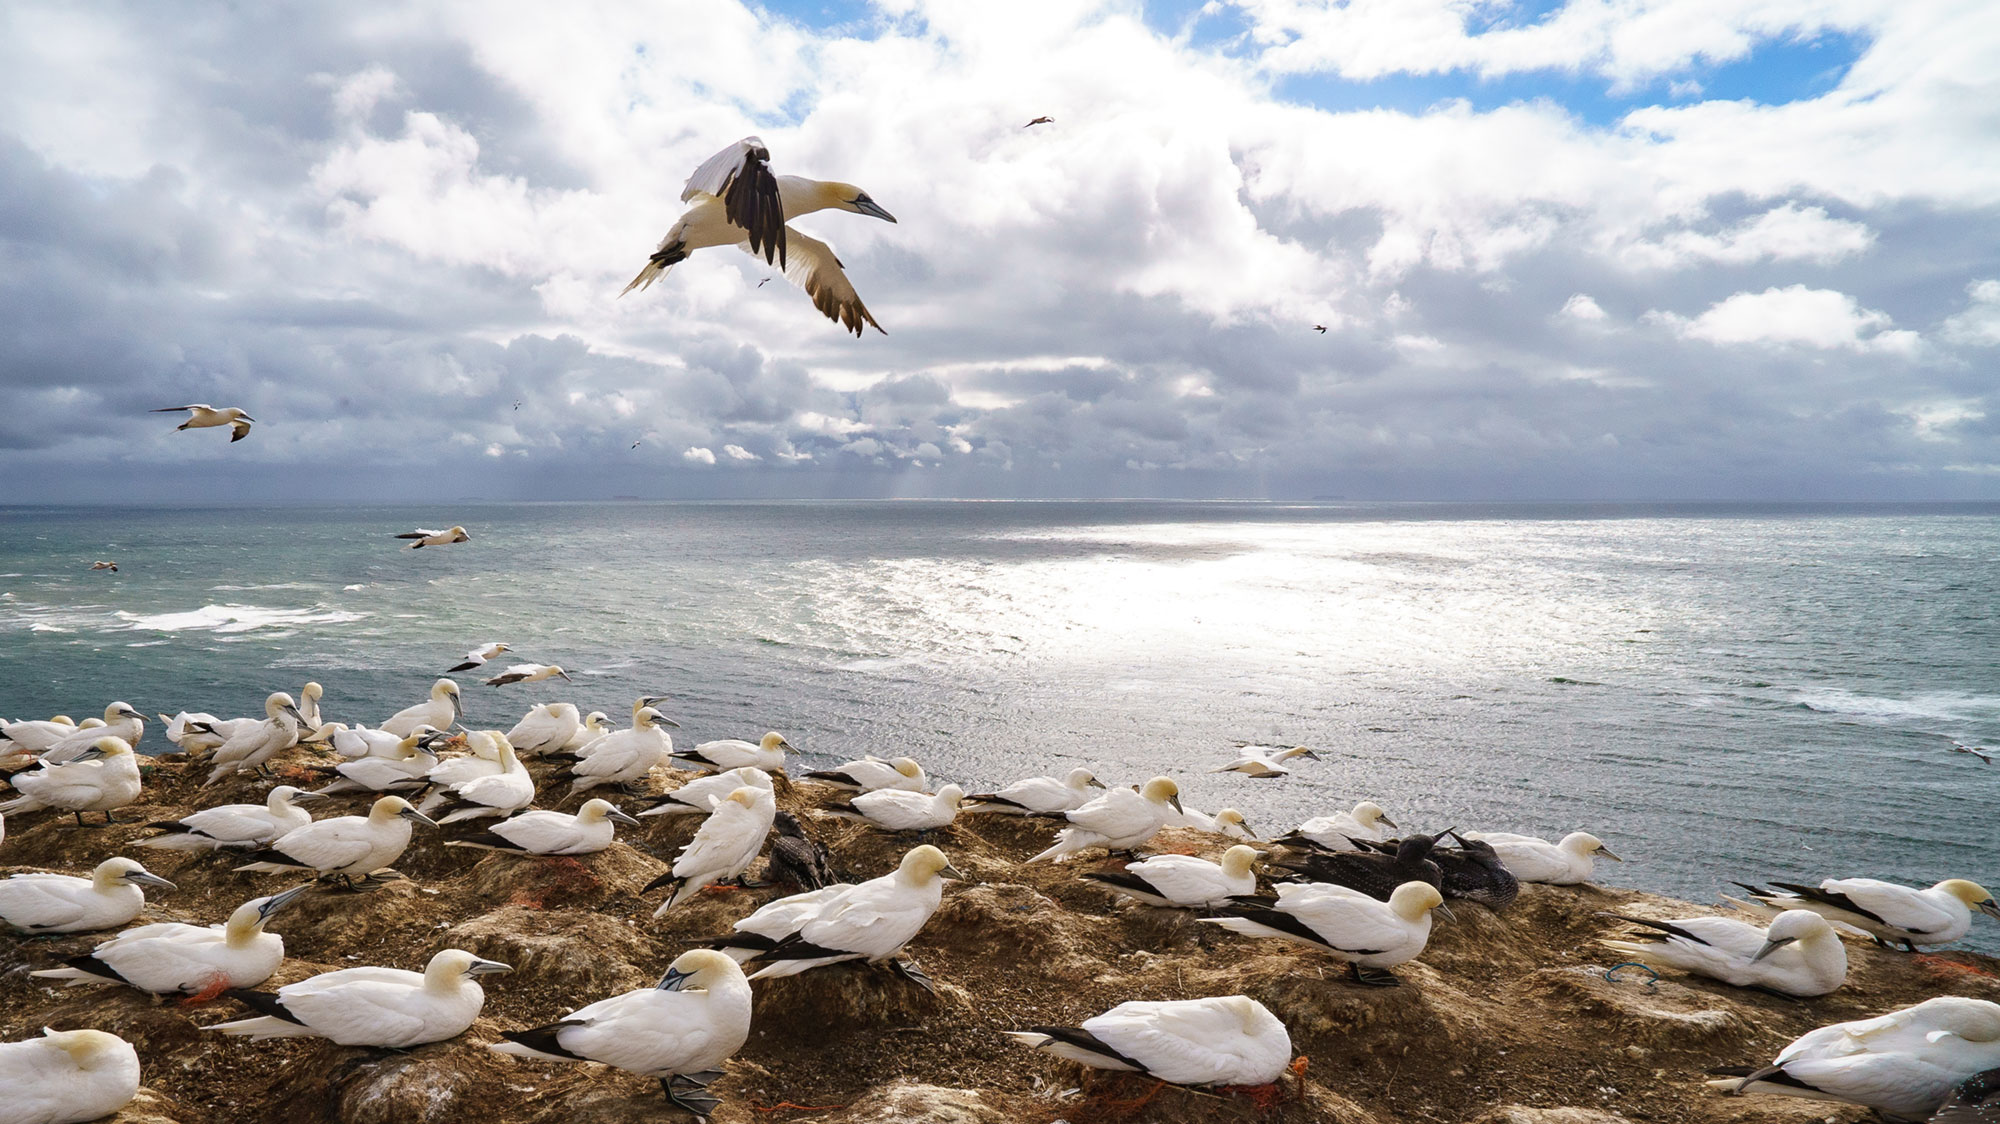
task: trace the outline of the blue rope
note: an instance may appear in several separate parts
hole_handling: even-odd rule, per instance
[[[1615,965],[1604,973],[1604,977],[1608,982],[1617,983],[1621,982],[1617,975],[1620,970],[1629,967],[1639,969],[1646,972],[1650,978],[1644,985],[1647,992],[1652,993],[1657,993],[1657,982],[1660,978],[1658,973],[1648,965],[1634,961],[1627,961]]]

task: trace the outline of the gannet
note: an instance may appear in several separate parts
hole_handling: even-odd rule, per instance
[[[758,743],[729,739],[701,743],[689,749],[675,752],[673,756],[695,767],[709,771],[719,771],[746,766],[756,767],[768,772],[783,769],[785,762],[785,753],[794,749],[783,736],[774,731],[765,733]]]
[[[254,419],[241,409],[235,407],[215,408],[205,404],[190,404],[179,406],[155,409],[148,412],[189,412],[189,419],[176,427],[176,431],[189,429],[228,426],[231,431],[231,443],[241,440],[250,432]]]
[[[479,667],[500,654],[513,650],[505,643],[493,642],[469,651],[461,662],[447,670],[447,674],[454,674]]]
[[[563,749],[582,726],[578,709],[573,703],[559,702],[538,704],[529,710],[506,735],[519,756],[529,757]]]
[[[1060,832],[1054,845],[1027,861],[1060,860],[1081,850],[1098,846],[1108,850],[1131,850],[1150,840],[1172,816],[1182,811],[1178,787],[1169,777],[1154,777],[1137,792],[1129,789],[1115,789],[1076,809],[1047,816],[1071,824]]]
[[[441,730],[447,729],[463,715],[459,686],[450,678],[441,678],[434,683],[427,701],[401,710],[379,725],[381,730],[399,737],[408,736],[418,725],[429,725]]]
[[[483,1007],[484,993],[475,978],[483,974],[512,971],[510,965],[480,958],[467,951],[448,948],[433,955],[423,973],[382,967],[359,967],[324,973],[280,988],[273,994],[231,988],[226,994],[263,1015],[214,1025],[207,1028],[260,1040],[277,1037],[324,1037],[340,1045],[402,1049],[455,1037],[469,1028]]]
[[[469,541],[470,536],[462,526],[455,525],[447,530],[439,530],[418,528],[412,532],[402,533],[393,536],[399,539],[412,540],[410,549],[414,550],[429,546],[447,545]]]
[[[513,684],[538,682],[557,677],[570,681],[569,677],[564,669],[557,665],[545,665],[529,663],[511,665],[500,674],[484,681],[486,685],[496,687]]]
[[[103,812],[106,824],[116,823],[112,811],[137,801],[143,784],[135,755],[127,742],[115,736],[104,736],[64,764],[43,764],[34,770],[16,774],[9,780],[21,795],[0,805],[0,814],[53,808],[72,813],[81,827],[85,811]]]
[[[0,1103],[0,1124],[79,1124],[118,1113],[136,1094],[142,1073],[134,1046],[115,1035],[91,1029],[63,1031],[44,1028],[43,1037],[0,1044],[0,1089],[6,1092]]]
[[[97,560],[92,562],[90,569],[94,571],[107,571],[115,573],[119,571],[116,561],[106,560]]]
[[[852,887],[846,883],[831,883],[823,887],[771,901],[748,916],[734,923],[731,935],[710,940],[708,946],[740,962],[747,962],[793,935],[827,903]]]
[[[1654,967],[1674,968],[1741,987],[1758,988],[1803,999],[1823,995],[1838,989],[1845,981],[1848,962],[1842,942],[1829,921],[1807,910],[1787,910],[1774,919],[1766,930],[1736,919],[1706,916],[1659,921],[1612,913],[1604,915],[1652,930],[1630,939],[1603,939],[1599,944]]]
[[[639,827],[638,821],[600,797],[585,802],[575,815],[554,811],[532,810],[519,813],[475,835],[447,842],[446,846],[458,846],[536,855],[573,855],[600,852],[611,845],[614,835],[613,821]]]
[[[1945,1105],[1930,1120],[1929,1124],[1995,1124],[2000,1121],[2000,1067],[1975,1075],[1960,1084]]]
[[[883,331],[866,309],[830,246],[789,227],[787,223],[813,211],[839,209],[892,222],[897,220],[859,188],[845,183],[771,174],[770,155],[762,139],[751,136],[723,149],[699,166],[684,186],[680,201],[691,204],[662,239],[642,269],[619,295],[649,286],[698,249],[731,245],[780,265],[787,279],[804,289],[820,312],[860,337],[863,323]]]
[[[1298,746],[1290,748],[1273,750],[1267,747],[1245,747],[1243,755],[1226,764],[1210,769],[1210,773],[1237,772],[1259,779],[1281,777],[1289,774],[1291,770],[1283,766],[1283,762],[1301,758],[1318,761],[1320,757],[1308,747]]]
[[[0,719],[0,744],[11,744],[12,750],[38,755],[66,737],[77,732],[78,725],[67,716],[59,715],[47,721],[24,721],[10,722]]]
[[[1742,1067],[1708,1086],[1729,1093],[1753,1092],[1867,1106],[1893,1119],[1922,1120],[1939,1109],[1963,1080],[2000,1065],[2000,1003],[1947,995],[1877,1017],[1820,1027],[1792,1041],[1768,1067]]]
[[[770,791],[774,786],[769,774],[760,769],[745,766],[725,772],[701,776],[670,792],[648,799],[651,806],[639,815],[652,816],[694,814],[706,815],[713,810],[713,800],[725,798],[737,788],[747,786]]]
[[[1196,857],[1172,854],[1155,856],[1126,866],[1122,871],[1087,872],[1082,877],[1105,885],[1116,892],[1151,905],[1170,908],[1215,908],[1227,904],[1232,897],[1255,895],[1257,887],[1254,865],[1260,853],[1248,845],[1238,844],[1225,851],[1220,864]]]
[[[1004,1033],[1029,1046],[1092,1068],[1140,1072],[1167,1083],[1185,1085],[1264,1085],[1278,1080],[1291,1061],[1291,1041],[1283,1024],[1261,1003],[1242,995],[1154,1002],[1126,1002],[1075,1027],[1046,1026]]]
[[[1388,838],[1387,831],[1398,826],[1372,801],[1361,801],[1352,811],[1308,820],[1297,829],[1275,841],[1291,845],[1315,845],[1325,850],[1348,851],[1360,849],[1356,841],[1378,841]]]
[[[573,752],[614,731],[608,723],[608,715],[602,711],[592,711],[585,716],[577,730],[559,749]]]
[[[881,829],[893,832],[919,831],[926,832],[949,827],[955,820],[964,793],[957,784],[946,784],[935,795],[892,789],[883,789],[859,794],[847,802],[826,805],[821,811],[840,818],[862,821]]]
[[[204,809],[175,821],[156,822],[146,826],[162,829],[164,834],[136,841],[140,846],[179,850],[213,850],[225,847],[246,847],[267,845],[288,832],[311,822],[311,815],[294,803],[322,798],[319,793],[303,792],[290,785],[279,785],[272,789],[264,804],[230,804]]]
[[[1397,888],[1386,903],[1344,886],[1325,884],[1282,884],[1276,887],[1277,898],[1240,901],[1221,909],[1227,916],[1199,919],[1247,935],[1280,939],[1316,948],[1349,963],[1353,981],[1374,986],[1397,986],[1400,982],[1386,969],[1410,960],[1422,953],[1431,930],[1431,911],[1444,903],[1438,889],[1415,881]]]
[[[672,741],[663,726],[678,726],[655,709],[643,706],[637,713],[633,728],[613,732],[591,743],[589,756],[571,765],[573,780],[570,790],[571,795],[605,784],[627,785],[648,775],[655,766],[667,760],[672,751]]]
[[[668,1101],[705,1119],[721,1104],[705,1087],[719,1076],[718,1068],[743,1045],[749,1035],[752,1007],[751,988],[735,960],[711,950],[695,949],[678,955],[656,987],[628,992],[574,1010],[556,1022],[528,1030],[500,1032],[508,1041],[489,1047],[499,1053],[544,1060],[594,1061],[660,1081]]]
[[[431,783],[442,788],[450,788],[478,778],[497,774],[504,771],[500,753],[501,736],[494,731],[471,730],[460,737],[445,737],[432,739],[431,745],[439,746],[462,742],[468,753],[441,759],[431,766],[427,775]],[[444,801],[442,794],[436,794],[419,807],[427,814]]]
[[[271,917],[312,888],[309,883],[275,895],[253,899],[237,907],[224,924],[206,926],[178,923],[160,923],[129,929],[96,946],[92,953],[67,959],[68,968],[34,971],[33,976],[69,980],[71,986],[89,983],[121,983],[152,994],[218,994],[225,988],[251,988],[270,978],[284,959],[283,937],[263,930]]]
[[[116,856],[98,864],[89,878],[49,873],[22,873],[0,880],[0,922],[31,933],[61,933],[97,930],[124,925],[138,915],[145,903],[142,884],[172,890],[175,884],[148,872],[138,861]]]
[[[1817,887],[1781,882],[1773,883],[1774,891],[1745,886],[1757,900],[1775,909],[1803,909],[1867,932],[1883,944],[1900,943],[1913,952],[1916,946],[1948,944],[1962,938],[1970,931],[1973,909],[2000,920],[2000,905],[1983,886],[1963,879],[1948,879],[1924,890],[1872,879],[1825,879]]]
[[[106,707],[102,721],[89,720],[42,751],[41,759],[51,764],[58,764],[75,759],[80,754],[93,746],[98,738],[108,736],[119,737],[135,750],[142,740],[144,723],[142,714],[123,701],[111,703]]]
[[[795,815],[786,811],[779,811],[774,818],[775,835],[772,840],[768,865],[768,876],[775,882],[799,886],[807,890],[818,889],[836,881],[831,857],[826,848],[808,835]]]
[[[1464,839],[1484,841],[1493,847],[1501,861],[1520,881],[1558,885],[1575,885],[1589,881],[1594,873],[1594,860],[1600,857],[1622,862],[1621,858],[1611,852],[1592,834],[1575,831],[1554,844],[1536,837],[1503,833],[1465,832]]]
[[[1233,808],[1224,808],[1212,817],[1212,824],[1206,829],[1218,834],[1248,842],[1257,842],[1257,836],[1241,812]]]
[[[1031,128],[1038,125],[1053,123],[1053,118],[1048,116],[1038,116],[1026,124],[1023,128]]]
[[[744,786],[715,803],[714,810],[676,858],[669,873],[648,884],[642,892],[669,886],[669,898],[656,909],[654,916],[659,917],[711,883],[739,878],[747,871],[761,849],[775,817],[775,799],[770,791]]]
[[[214,728],[221,720],[209,713],[182,711],[170,717],[164,714],[157,715],[164,726],[164,733],[169,742],[187,754],[198,754],[218,747],[228,739]]]
[[[534,781],[504,738],[496,735],[500,771],[455,784],[445,792],[427,798],[421,808],[427,812],[442,810],[448,813],[437,818],[440,826],[480,818],[503,818],[531,804],[536,796]]]
[[[1518,894],[1519,881],[1506,867],[1490,844],[1461,837],[1454,829],[1446,831],[1461,844],[1456,848],[1434,848],[1429,858],[1441,868],[1443,876],[1441,889],[1447,900],[1469,900],[1496,910],[1504,909],[1513,903]]]
[[[821,966],[853,960],[881,963],[896,958],[940,906],[944,878],[964,879],[937,848],[924,843],[906,854],[895,872],[854,886],[828,900],[790,937],[751,962],[763,965],[749,978],[756,979],[793,975]],[[905,973],[928,988],[928,980],[906,968]]]
[[[317,682],[309,681],[302,686],[298,699],[298,707],[304,726],[309,729],[319,727],[322,723],[320,701],[324,693],[324,688]]]
[[[989,812],[1017,815],[1068,811],[1083,806],[1105,789],[1088,768],[1077,767],[1061,780],[1051,777],[1035,777],[1016,782],[992,793],[973,794],[966,797],[966,812]]]
[[[847,762],[834,769],[807,773],[807,779],[846,789],[865,792],[888,789],[920,793],[928,791],[928,780],[925,771],[919,763],[907,756],[886,760],[871,755],[860,760]]]
[[[1377,900],[1386,901],[1400,885],[1410,882],[1420,882],[1442,890],[1442,869],[1430,858],[1434,848],[1433,836],[1413,832],[1386,853],[1372,850],[1327,853],[1309,852],[1299,858],[1282,860],[1277,865],[1313,882],[1342,885],[1360,891]]]
[[[438,764],[432,745],[447,739],[445,734],[428,725],[420,725],[407,737],[396,739],[391,753],[384,755],[373,754],[357,757],[334,766],[332,771],[341,778],[314,791],[317,796],[357,791],[382,792],[413,791],[429,785],[428,772]]]
[[[320,820],[297,829],[280,838],[269,849],[248,855],[252,861],[235,869],[239,871],[281,872],[301,869],[315,871],[320,878],[340,877],[351,889],[356,879],[391,865],[407,847],[414,823],[438,826],[399,796],[383,796],[374,802],[367,816],[351,815]]]
[[[214,751],[209,761],[213,766],[205,784],[212,785],[238,772],[250,771],[263,772],[263,764],[273,755],[298,743],[305,720],[292,696],[281,691],[267,696],[265,720],[232,736]]]
[[[329,746],[337,755],[350,760],[372,756],[399,758],[403,757],[402,738],[382,730],[336,722],[321,724],[301,736],[300,745]]]

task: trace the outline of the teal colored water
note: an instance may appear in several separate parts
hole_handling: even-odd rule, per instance
[[[909,754],[971,790],[1087,762],[1112,781],[1176,773],[1194,807],[1236,806],[1262,832],[1371,797],[1406,827],[1595,832],[1632,863],[1603,870],[1605,880],[1709,901],[1728,881],[1863,874],[1923,883],[1958,875],[2000,888],[1993,843],[2000,770],[1952,747],[2000,743],[2000,508],[1510,507],[1046,503],[628,504],[313,510],[0,509],[0,716],[93,715],[115,697],[150,712],[260,713],[265,692],[322,682],[328,718],[373,723],[424,697],[431,681],[477,643],[506,640],[520,660],[561,663],[577,682],[493,689],[462,675],[469,724],[506,727],[533,702],[562,697],[621,717],[639,693],[663,694],[687,741],[783,730],[817,768],[863,753]],[[1327,758],[1277,782],[1207,774],[1240,741],[1314,745]],[[410,552],[391,533],[459,521],[471,543]],[[2000,947],[2000,928],[1981,921],[1977,944]],[[116,559],[118,574],[88,571],[95,558]],[[166,744],[152,725],[142,750]]]

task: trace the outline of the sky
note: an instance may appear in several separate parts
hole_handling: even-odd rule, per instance
[[[2000,25],[1989,0],[1126,0],[852,0],[210,5],[16,1],[0,16],[0,503],[779,497],[2000,500]],[[846,335],[776,270],[728,246],[702,250],[647,290],[618,295],[683,208],[680,186],[701,160],[748,134],[766,141],[775,171],[857,184],[898,221],[828,210],[796,227],[831,244],[885,334]],[[148,410],[194,402],[245,408],[257,423],[242,443]]]

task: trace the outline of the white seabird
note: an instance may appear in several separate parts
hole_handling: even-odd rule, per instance
[[[383,730],[336,722],[321,724],[301,735],[300,744],[312,746],[328,746],[339,756],[350,760],[373,756],[400,759],[404,756],[401,737]]]
[[[267,696],[265,719],[234,734],[213,752],[210,761],[213,767],[205,784],[212,785],[238,772],[262,770],[263,764],[277,753],[298,743],[305,720],[292,696],[282,691]]]
[[[1659,921],[1609,913],[1605,915],[1653,930],[1640,935],[1643,939],[1601,939],[1599,944],[1656,968],[1674,968],[1741,987],[1759,988],[1798,998],[1809,998],[1831,993],[1845,982],[1848,963],[1843,943],[1829,921],[1807,910],[1786,910],[1773,920],[1767,930],[1732,918],[1706,916]]]
[[[515,748],[517,755],[527,757],[563,749],[580,729],[582,720],[576,705],[565,702],[536,704],[506,734],[508,740]]]
[[[469,541],[470,537],[463,526],[455,525],[448,529],[441,530],[418,528],[411,532],[394,535],[397,539],[412,540],[409,548],[413,550],[429,546],[447,545]]]
[[[585,716],[574,734],[557,749],[564,751],[577,752],[597,739],[615,731],[609,724],[608,715],[602,711],[592,711]]]
[[[708,946],[742,963],[752,959],[793,935],[827,903],[853,886],[848,883],[834,883],[821,888],[773,900],[734,924],[732,934],[710,941]]]
[[[504,738],[496,734],[499,771],[454,785],[446,791],[427,798],[421,808],[427,812],[445,809],[449,813],[438,819],[440,826],[477,818],[504,817],[531,804],[536,796],[534,781]]]
[[[491,1050],[519,1057],[558,1061],[594,1061],[659,1081],[669,1101],[705,1119],[721,1104],[704,1090],[719,1075],[718,1068],[744,1044],[749,1034],[752,1006],[751,988],[735,960],[711,950],[695,949],[678,955],[656,987],[632,991],[581,1007],[553,1023],[523,1031],[502,1031],[505,1042],[492,1045]]]
[[[749,978],[756,979],[793,975],[821,966],[853,960],[881,963],[897,957],[940,906],[944,878],[964,879],[939,849],[926,843],[907,852],[896,871],[854,886],[825,903],[794,935],[751,961],[762,966]],[[928,982],[906,967],[905,972],[928,988]]]
[[[1880,1016],[1820,1027],[1787,1044],[1770,1065],[1708,1082],[1710,1087],[1729,1093],[1752,1092],[1867,1106],[1895,1120],[1923,1120],[1942,1106],[1958,1084],[1976,1074],[2000,1066],[2000,1003],[1947,995]]]
[[[1062,860],[1074,853],[1093,847],[1127,851],[1145,844],[1174,816],[1183,812],[1177,784],[1167,777],[1154,777],[1136,792],[1130,789],[1115,789],[1076,809],[1047,816],[1071,824],[1060,832],[1054,845],[1027,861]]]
[[[441,678],[434,683],[427,701],[401,710],[379,725],[381,730],[400,737],[407,736],[419,725],[428,725],[441,730],[447,729],[463,715],[459,686],[450,678]]]
[[[755,860],[769,833],[777,810],[772,792],[744,785],[715,803],[714,810],[673,862],[670,872],[644,887],[641,893],[662,887],[671,887],[669,897],[653,913],[659,917],[711,883],[741,878]]]
[[[573,855],[600,852],[611,845],[614,835],[613,821],[639,827],[638,821],[602,798],[587,800],[575,814],[543,810],[526,811],[493,825],[486,831],[474,836],[447,842],[446,846],[460,846],[535,855]]]
[[[1482,841],[1493,847],[1502,863],[1519,881],[1559,885],[1575,885],[1589,881],[1594,873],[1594,860],[1599,857],[1621,862],[1625,861],[1607,849],[1597,837],[1585,832],[1572,832],[1556,844],[1536,837],[1506,833],[1463,832],[1463,838]]]
[[[446,674],[454,674],[479,667],[500,654],[512,650],[509,645],[495,641],[469,651],[460,663],[448,669]]]
[[[308,681],[302,687],[297,701],[301,719],[304,726],[308,730],[316,728],[322,724],[320,701],[324,694],[324,688],[318,682]]]
[[[65,714],[46,720],[7,721],[0,718],[0,750],[0,757],[24,754],[31,756],[39,755],[57,742],[78,730],[77,724]]]
[[[1359,842],[1385,841],[1389,836],[1389,831],[1398,827],[1373,801],[1361,801],[1350,811],[1308,820],[1287,836],[1281,838],[1279,842],[1303,842],[1336,851],[1360,850]]]
[[[0,1124],[79,1124],[115,1114],[135,1097],[142,1073],[134,1046],[114,1034],[91,1029],[60,1031],[44,1028],[42,1037],[0,1044],[0,1089],[6,1092],[0,1103]]]
[[[1155,906],[1190,909],[1222,907],[1235,897],[1255,895],[1258,884],[1253,868],[1260,853],[1247,845],[1230,846],[1218,863],[1192,856],[1170,854],[1156,856],[1126,866],[1122,871],[1087,872],[1082,877],[1102,884],[1119,893]]]
[[[50,873],[21,873],[0,880],[0,922],[29,933],[62,933],[98,930],[124,925],[136,917],[145,905],[142,884],[172,890],[175,884],[148,872],[141,864],[129,858],[113,857],[98,864],[89,878]]]
[[[626,784],[640,780],[672,755],[672,740],[663,727],[679,725],[649,706],[639,708],[632,728],[608,734],[588,744],[589,755],[571,766],[572,782],[571,795],[605,784]]]
[[[380,792],[411,791],[427,786],[429,771],[438,764],[432,745],[445,739],[445,733],[427,725],[419,725],[409,736],[395,739],[391,753],[377,755],[372,744],[370,754],[342,762],[332,767],[339,779],[314,791],[316,795],[331,795],[345,792],[364,791]]]
[[[469,752],[451,757],[442,757],[430,767],[427,776],[432,785],[448,788],[482,777],[491,776],[504,771],[500,753],[500,737],[497,732],[472,730],[460,736],[434,739],[435,746],[462,743]],[[419,808],[428,813],[441,801],[441,797],[434,796]]]
[[[143,783],[132,747],[121,738],[106,735],[66,763],[53,765],[45,763],[33,770],[16,774],[9,780],[21,795],[0,805],[0,814],[53,808],[72,813],[80,827],[84,811],[103,812],[106,824],[117,823],[111,812],[138,800]]]
[[[216,408],[206,404],[188,404],[180,406],[155,409],[148,412],[174,412],[187,411],[190,417],[175,429],[180,431],[192,428],[228,427],[231,431],[230,443],[242,440],[250,431],[255,419],[238,407]]]
[[[320,820],[297,829],[280,838],[269,849],[248,855],[252,861],[235,869],[239,871],[281,872],[301,869],[315,871],[320,878],[340,877],[350,888],[360,878],[393,864],[407,847],[414,823],[438,826],[399,796],[384,796],[376,800],[366,816],[351,815]]]
[[[768,773],[752,767],[742,767],[725,772],[701,776],[676,789],[654,799],[654,806],[641,812],[640,816],[707,814],[713,809],[713,801],[725,798],[737,788],[747,786],[769,791],[773,789],[773,781]]]
[[[955,820],[964,794],[957,784],[946,784],[935,795],[887,788],[858,794],[847,802],[828,805],[821,810],[839,818],[858,820],[890,832],[929,831],[950,827]]]
[[[928,778],[922,766],[912,758],[902,757],[887,760],[870,755],[859,760],[847,762],[833,769],[807,773],[806,779],[841,788],[865,793],[880,790],[900,790],[922,794],[928,790]]]
[[[1046,776],[1029,778],[1009,785],[994,792],[968,795],[964,811],[1022,815],[1067,811],[1083,806],[1106,788],[1088,768],[1077,767],[1061,780]]]
[[[321,798],[319,793],[303,792],[290,785],[279,785],[272,789],[264,804],[230,804],[204,809],[175,821],[165,821],[147,825],[163,829],[164,834],[136,841],[139,846],[178,850],[213,850],[225,847],[246,847],[267,845],[288,832],[311,822],[311,815],[294,802]]]
[[[157,715],[163,724],[165,737],[183,753],[198,754],[218,747],[228,739],[215,730],[215,724],[222,721],[210,713],[181,711],[170,717],[164,714]]]
[[[1291,748],[1272,750],[1267,747],[1246,747],[1243,755],[1226,764],[1210,769],[1210,773],[1235,772],[1261,779],[1285,776],[1292,771],[1281,763],[1301,758],[1318,761],[1320,757],[1308,747],[1296,746]]]
[[[570,681],[569,677],[564,669],[557,665],[547,665],[528,663],[511,665],[500,674],[484,681],[486,685],[496,687],[513,684],[538,682],[557,677]]]
[[[156,995],[219,995],[224,988],[251,988],[270,978],[285,958],[283,937],[263,929],[271,917],[311,888],[310,884],[240,904],[224,924],[205,926],[177,923],[160,923],[133,928],[97,945],[91,953],[69,959],[65,968],[34,971],[32,976],[70,980],[70,987],[90,983],[119,983]]]
[[[463,950],[449,948],[434,954],[423,973],[382,967],[359,967],[328,972],[278,988],[275,994],[233,989],[227,994],[263,1014],[206,1028],[259,1040],[277,1037],[324,1037],[339,1045],[402,1049],[455,1037],[469,1028],[483,1007],[484,989],[475,981],[478,975],[512,971],[508,964],[485,960]]]
[[[1399,885],[1386,903],[1348,887],[1325,883],[1279,884],[1275,901],[1239,902],[1224,908],[1228,916],[1198,919],[1247,935],[1280,939],[1318,949],[1349,963],[1353,981],[1378,986],[1395,986],[1400,982],[1386,969],[1415,958],[1426,946],[1432,923],[1431,911],[1444,903],[1438,889],[1417,881]]]
[[[1186,826],[1248,842],[1258,842],[1257,837],[1242,813],[1233,808],[1225,808],[1212,815],[1187,807],[1180,816],[1170,821],[1166,826]]]
[[[72,760],[93,746],[98,738],[108,736],[119,737],[135,750],[142,741],[144,724],[143,715],[127,703],[115,701],[106,707],[102,722],[88,719],[74,730],[47,747],[39,756],[48,764],[59,764]]]
[[[787,279],[805,290],[820,312],[860,337],[863,323],[882,331],[859,297],[830,246],[787,226],[791,220],[815,211],[834,208],[893,222],[897,221],[862,190],[848,183],[772,175],[769,166],[770,153],[759,137],[746,137],[711,157],[696,169],[681,192],[681,201],[691,204],[662,239],[646,264],[620,294],[648,287],[696,250],[732,244],[781,267]]]
[[[1825,879],[1817,887],[1790,883],[1773,883],[1774,891],[1745,886],[1759,902],[1776,909],[1803,909],[1867,932],[1883,944],[1900,943],[1913,951],[1916,946],[1947,944],[1961,939],[1970,931],[1973,909],[2000,920],[2000,905],[1984,887],[1965,879],[1947,879],[1925,890],[1867,878]]]
[[[793,749],[780,733],[767,731],[757,744],[733,738],[700,743],[690,749],[673,752],[672,756],[694,767],[709,771],[720,771],[747,766],[759,768],[769,772],[781,770],[785,766],[786,752]]]
[[[1175,1001],[1126,1002],[1075,1027],[1046,1026],[1004,1033],[1020,1042],[1062,1058],[1098,1069],[1135,1071],[1172,1084],[1248,1086],[1270,1084],[1282,1076],[1291,1060],[1291,1040],[1283,1024],[1261,1002],[1239,995]]]

